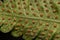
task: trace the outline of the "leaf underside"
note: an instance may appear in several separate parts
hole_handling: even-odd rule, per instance
[[[4,33],[7,33],[11,31],[11,35],[15,37],[19,37],[19,36],[23,35],[22,38],[24,38],[26,40],[33,40],[35,37],[35,40],[60,40],[60,0],[4,0],[4,2],[1,2],[0,0],[0,31]]]

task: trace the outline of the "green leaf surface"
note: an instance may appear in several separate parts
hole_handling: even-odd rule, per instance
[[[21,37],[24,38],[26,40],[33,40],[35,37],[35,40],[60,40],[60,35],[59,37],[60,33],[60,0],[4,0],[4,2],[0,1],[0,31],[4,33],[7,33],[11,31],[11,35],[15,37],[23,36]]]

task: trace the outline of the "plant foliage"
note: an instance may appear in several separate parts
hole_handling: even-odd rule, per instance
[[[22,35],[24,36],[22,37],[26,40],[33,40],[35,37],[35,40],[60,40],[60,0],[4,0],[4,2],[1,2],[0,0],[0,31],[4,33],[7,33],[11,31],[11,33],[14,37],[18,37]]]

